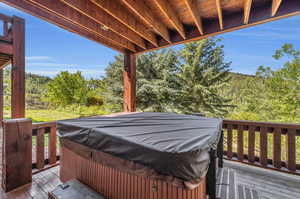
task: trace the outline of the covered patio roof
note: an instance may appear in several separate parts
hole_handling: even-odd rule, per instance
[[[299,1],[291,0],[2,0],[2,2],[41,18],[49,22],[120,52],[141,53],[177,44],[200,39],[266,22],[298,14],[300,14],[300,5]]]

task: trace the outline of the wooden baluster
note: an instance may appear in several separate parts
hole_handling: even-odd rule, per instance
[[[296,134],[296,130],[294,129],[288,129],[286,140],[287,154],[286,153],[287,163],[287,168],[291,171],[295,171],[296,169],[296,140],[295,138]]]
[[[40,129],[39,128],[37,133],[36,140],[36,165],[37,169],[42,169],[44,167],[45,163],[45,154],[43,153],[45,153],[44,149],[45,151],[44,144],[44,139],[45,129],[43,128]]]
[[[57,156],[56,151],[56,127],[51,127],[49,135],[49,141],[48,148],[49,154],[48,152],[49,156],[48,154],[49,161],[49,164],[55,164],[56,162],[56,154]]]
[[[232,151],[232,126],[233,125],[229,124],[227,126],[227,158],[232,159],[233,154]]]
[[[249,126],[248,133],[248,158],[249,162],[254,162],[255,160],[255,132],[256,126]]]
[[[243,136],[244,138],[243,133],[243,125],[238,125],[238,132],[237,139],[238,137],[237,142],[238,142],[237,145],[237,152],[238,160],[243,161],[244,157],[244,148],[243,150],[244,145],[243,142],[244,144]]]
[[[273,134],[273,163],[274,167],[279,168],[280,170],[281,166],[281,128],[275,128]]]
[[[267,166],[267,150],[268,146],[267,139],[267,127],[261,127],[260,130],[260,162],[262,166]]]

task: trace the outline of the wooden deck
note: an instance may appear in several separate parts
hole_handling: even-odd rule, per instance
[[[225,165],[224,169],[218,171],[218,181],[217,194],[219,198],[226,199],[296,199],[300,197],[300,177],[282,173],[276,171],[268,170],[246,165],[244,164],[225,161]],[[33,183],[22,187],[6,194],[0,189],[0,199],[42,199],[47,198],[47,193],[52,190],[61,183],[59,179],[59,166],[47,170],[34,175],[33,176]]]

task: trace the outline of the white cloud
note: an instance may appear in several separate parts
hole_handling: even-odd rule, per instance
[[[34,63],[26,63],[26,66],[33,67],[31,66],[35,67],[33,66],[46,67],[65,67],[65,68],[78,66],[80,65],[75,64],[71,64],[57,63],[41,62],[38,62]]]
[[[74,72],[80,71],[84,77],[89,78],[93,77],[98,78],[104,75],[105,74],[105,70],[99,69],[100,70],[92,69],[73,69],[57,70],[48,70],[32,69],[28,69],[27,72],[40,75],[53,77],[58,74],[62,71],[67,71],[71,73],[76,73]]]
[[[26,56],[26,61],[52,61],[55,60],[51,57],[47,56]]]

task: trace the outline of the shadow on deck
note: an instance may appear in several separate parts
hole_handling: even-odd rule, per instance
[[[300,198],[300,177],[275,171],[260,168],[230,161],[225,161],[225,165],[224,169],[218,171],[218,176],[217,197],[224,199],[295,199]],[[52,190],[61,183],[59,179],[59,166],[47,170],[34,175],[33,176],[33,183],[22,187],[6,194],[0,189],[0,199],[44,199],[48,198],[47,193]]]

